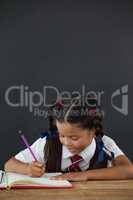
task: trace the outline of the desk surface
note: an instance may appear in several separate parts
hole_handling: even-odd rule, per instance
[[[128,200],[133,199],[133,180],[125,180],[121,181],[98,181],[78,182],[73,182],[73,188],[69,189],[16,189],[8,191],[6,190],[0,190],[0,199],[3,200],[53,200],[51,199],[58,200]]]

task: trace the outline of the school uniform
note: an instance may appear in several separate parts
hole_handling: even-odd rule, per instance
[[[96,139],[93,138],[92,142],[79,154],[82,158],[82,160],[79,164],[81,171],[84,171],[89,169],[92,161],[96,154],[96,152],[98,144],[96,140]],[[96,159],[98,159],[102,154],[103,156],[103,152],[111,157],[110,155],[113,155],[113,159],[117,157],[117,156],[124,155],[124,154],[120,148],[117,145],[114,140],[109,137],[105,135],[99,140],[101,140],[100,143],[102,142],[102,150],[101,152]],[[45,162],[44,153],[44,147],[46,143],[46,137],[42,137],[44,138],[40,138],[34,142],[31,146],[31,148],[33,151],[38,161],[43,162],[41,163]],[[72,162],[70,158],[73,156],[71,152],[68,150],[66,146],[62,145],[61,148],[62,148],[61,161],[61,171],[65,171],[71,166]],[[27,163],[31,163],[33,160],[33,158],[30,152],[29,153],[29,149],[25,149],[17,154],[15,157],[17,159],[23,162]],[[108,159],[107,161],[107,165],[106,167],[110,167],[111,165],[111,159]],[[93,167],[92,165],[92,169],[95,168],[102,168],[100,167]],[[104,164],[103,167],[105,167],[106,166]]]

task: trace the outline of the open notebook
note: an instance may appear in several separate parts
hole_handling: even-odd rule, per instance
[[[21,188],[71,188],[72,186],[72,185],[69,181],[65,180],[50,180],[50,177],[59,175],[62,173],[46,173],[41,177],[37,178],[33,178],[28,176],[15,173],[11,173],[9,172],[7,173],[3,171],[0,171],[0,189]]]

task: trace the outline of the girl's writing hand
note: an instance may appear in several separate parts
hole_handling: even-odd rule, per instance
[[[28,163],[27,170],[27,174],[32,177],[39,177],[43,175],[45,171],[45,167],[44,164],[38,161],[35,161],[33,162],[29,164]]]
[[[88,179],[86,172],[68,172],[70,173],[65,173],[62,175],[61,175],[54,177],[49,178],[52,180],[62,180],[77,181],[87,181]]]

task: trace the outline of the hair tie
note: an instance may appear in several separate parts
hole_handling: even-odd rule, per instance
[[[56,103],[56,107],[59,111],[63,106],[63,105],[61,101],[62,100],[58,100]]]
[[[91,108],[93,109],[88,109],[88,113],[91,114],[95,114],[97,111],[97,109],[95,108]]]

